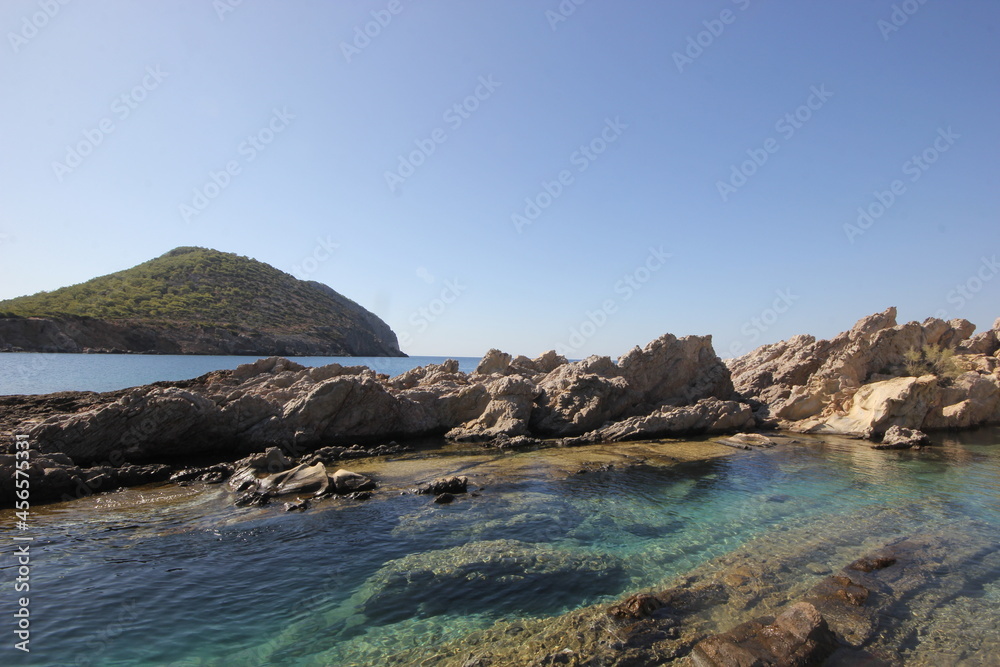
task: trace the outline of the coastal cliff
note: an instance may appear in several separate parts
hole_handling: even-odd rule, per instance
[[[29,352],[250,355],[261,356],[403,356],[393,330],[377,316],[327,286],[313,281],[302,281],[257,260],[202,248],[179,248],[137,267],[54,291],[0,302],[0,351]]]

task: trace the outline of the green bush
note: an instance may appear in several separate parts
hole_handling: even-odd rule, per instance
[[[952,381],[960,375],[962,370],[955,358],[955,353],[954,349],[933,345],[926,345],[920,351],[913,347],[904,354],[904,368],[908,375],[917,377],[931,373],[947,383]]]

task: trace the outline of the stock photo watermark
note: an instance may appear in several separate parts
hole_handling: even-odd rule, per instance
[[[843,230],[849,242],[854,245],[856,238],[865,234],[908,190],[908,184],[902,179],[893,179],[885,190],[876,190],[872,192],[873,200],[866,205],[858,207],[855,223],[844,223]],[[942,154],[950,150],[961,136],[953,131],[950,125],[947,129],[938,128],[936,137],[927,147],[917,154],[913,155],[902,164],[901,171],[910,183],[916,183],[938,160]]]
[[[169,73],[163,72],[160,65],[146,67],[146,74],[137,85],[130,90],[116,97],[110,104],[110,110],[113,115],[102,118],[94,127],[83,130],[83,139],[72,145],[67,145],[63,162],[53,161],[52,168],[58,182],[62,183],[66,176],[82,165],[85,159],[93,153],[118,127],[114,121],[125,122],[146,98],[150,93],[158,88]]]
[[[299,280],[308,280],[309,276],[314,275],[321,265],[332,258],[335,251],[340,248],[339,244],[333,241],[328,234],[325,238],[318,236],[316,244],[310,254],[305,257],[297,263],[293,264],[291,273]]]
[[[552,31],[556,31],[560,24],[566,21],[576,12],[577,8],[586,3],[588,0],[562,0],[554,10],[550,9],[545,11],[544,15]]]
[[[570,169],[562,169],[551,181],[543,180],[540,184],[540,189],[535,195],[524,198],[525,208],[511,214],[511,221],[518,234],[523,233],[525,227],[534,223],[541,215],[547,209],[575,182],[574,172]],[[599,134],[587,143],[582,145],[569,156],[569,163],[576,168],[576,173],[583,173],[607,150],[609,146],[617,141],[628,126],[616,116],[614,120],[606,118],[604,127]]]
[[[225,21],[227,14],[234,12],[239,7],[243,4],[244,0],[213,0],[212,6],[220,22]]]
[[[15,497],[15,528],[20,534],[30,530],[31,493],[28,472],[31,464],[30,457],[31,442],[28,435],[18,434],[15,438],[15,466],[14,475]],[[33,536],[17,534],[12,537],[17,567],[13,584],[15,593],[26,594],[31,592],[31,556],[30,543],[34,540]],[[15,624],[14,635],[20,641],[14,642],[14,648],[26,653],[30,653],[31,625],[30,597],[26,595],[16,599],[16,610],[13,615]]]
[[[1000,263],[997,259],[997,254],[988,257],[982,255],[978,266],[967,279],[955,285],[946,295],[945,301],[953,307],[950,311],[946,308],[939,309],[934,316],[945,320],[950,313],[958,313],[982,291],[1000,272]]]
[[[773,137],[768,137],[759,148],[751,148],[746,150],[747,159],[738,164],[732,164],[729,178],[725,181],[720,180],[716,182],[716,187],[722,201],[726,202],[758,172],[781,147],[781,142]],[[780,136],[782,141],[789,141],[835,94],[826,88],[825,83],[818,86],[810,86],[810,94],[802,105],[778,118],[774,125],[774,129]]]
[[[29,16],[22,17],[20,29],[18,32],[9,31],[7,36],[15,55],[33,39],[61,12],[62,8],[71,2],[71,0],[38,0],[37,5],[40,9]]]
[[[619,308],[630,300],[666,265],[672,254],[665,252],[662,246],[655,248],[651,246],[644,261],[631,271],[623,275],[613,286],[614,297],[603,300],[597,308],[585,312],[584,317],[579,323],[569,328],[567,340],[554,346],[557,353],[567,357],[572,356],[580,350],[619,312]]]
[[[729,346],[729,353],[732,357],[736,357],[749,349],[747,345],[753,346],[761,337],[765,333],[778,322],[782,315],[788,312],[794,304],[800,297],[793,294],[790,288],[775,290],[775,297],[770,306],[764,309],[757,315],[744,322],[740,328],[740,333],[745,340],[735,341]]]
[[[922,6],[926,4],[928,0],[904,0],[902,3],[892,5],[892,11],[887,19],[880,19],[876,22],[876,26],[882,35],[884,41],[889,41],[889,36],[898,31],[909,22],[910,18],[917,13]]]
[[[427,331],[433,323],[440,319],[467,289],[467,285],[463,285],[458,278],[444,281],[441,291],[437,296],[411,313],[407,320],[412,329],[399,334],[398,339],[401,347],[408,346],[414,342],[415,337]],[[423,267],[419,267],[416,274],[427,284],[434,284],[437,280]]]
[[[372,44],[372,40],[380,36],[383,30],[389,26],[395,16],[399,15],[405,7],[402,0],[390,0],[384,8],[370,11],[371,20],[355,26],[351,42],[341,41],[339,45],[347,63],[351,63],[353,58],[361,53]]]
[[[280,109],[273,109],[271,119],[256,132],[248,136],[238,145],[236,150],[238,157],[230,160],[218,171],[210,170],[204,184],[193,189],[190,203],[186,202],[179,204],[179,213],[183,221],[187,223],[200,214],[232,184],[234,178],[241,174],[244,166],[254,161],[281,133],[285,131],[295,116],[284,107]]]
[[[397,168],[393,171],[385,170],[384,177],[389,191],[394,194],[405,181],[416,173],[417,169],[426,163],[427,159],[437,150],[438,146],[445,143],[449,137],[448,131],[441,127],[436,127],[426,138],[414,140],[415,149],[405,154],[399,154]],[[493,74],[479,77],[478,84],[471,94],[447,108],[442,115],[442,120],[446,123],[449,130],[453,132],[459,129],[480,107],[482,103],[489,99],[503,83],[494,80]]]
[[[686,66],[691,65],[700,57],[723,35],[727,27],[735,23],[738,17],[737,13],[730,9],[724,9],[719,13],[718,17],[701,21],[705,29],[687,37],[686,46],[682,51],[676,51],[671,55],[679,73],[683,73]],[[737,6],[740,11],[745,11],[751,5],[751,0],[732,0],[733,4]]]

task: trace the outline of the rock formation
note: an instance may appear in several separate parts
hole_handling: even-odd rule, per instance
[[[663,336],[642,349],[636,348],[617,360],[600,356],[570,363],[552,351],[532,360],[491,350],[472,374],[461,373],[455,361],[421,367],[390,379],[362,366],[329,365],[310,369],[277,356],[187,381],[157,384],[121,391],[80,403],[76,412],[33,410],[41,417],[21,419],[11,426],[30,437],[37,457],[59,453],[73,466],[113,466],[162,463],[207,456],[230,461],[275,447],[304,464],[311,465],[349,457],[353,445],[432,435],[509,447],[538,445],[537,437],[583,437],[582,441],[627,440],[666,435],[733,432],[752,426],[752,414],[747,406],[734,401],[728,370],[712,349],[710,336]],[[178,481],[220,481],[231,474],[209,469],[187,471]],[[13,496],[0,478],[0,489],[9,503]]]
[[[391,379],[362,366],[329,365],[310,369],[277,356],[183,382],[162,383],[106,394],[60,394],[47,402],[37,397],[5,397],[0,429],[28,435],[33,447],[33,479],[56,490],[100,480],[117,485],[161,476],[162,470],[135,468],[209,456],[228,462],[275,447],[306,466],[392,450],[390,440],[442,435],[454,440],[513,447],[537,446],[540,438],[556,438],[569,445],[689,435],[735,433],[763,425],[808,432],[849,434],[870,439],[877,447],[919,446],[923,436],[899,431],[974,427],[1000,421],[1000,327],[972,337],[973,326],[964,320],[895,323],[895,308],[866,318],[830,341],[801,336],[762,347],[725,365],[714,353],[710,336],[663,336],[618,358],[595,356],[571,363],[551,351],[533,360],[490,350],[473,373],[461,373],[455,360],[416,368]],[[12,503],[13,462],[0,458],[0,503]],[[203,469],[185,480],[219,481],[225,470]],[[740,447],[757,443],[725,442]]]
[[[803,432],[836,433],[879,439],[890,428],[933,429],[964,428],[1000,422],[1000,320],[991,331],[972,336],[974,325],[963,319],[945,321],[934,318],[897,326],[895,307],[859,320],[854,327],[830,340],[820,340],[804,335],[761,347],[728,363],[737,392],[754,406],[759,421]],[[912,357],[923,354],[947,356],[953,367],[945,371],[925,365],[919,375],[913,376]]]

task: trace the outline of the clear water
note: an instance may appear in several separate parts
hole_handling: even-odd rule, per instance
[[[222,487],[156,487],[131,490],[35,510],[32,583],[32,654],[4,656],[5,664],[198,665],[315,665],[454,664],[434,652],[475,643],[494,625],[522,621],[558,625],[562,614],[666,583],[685,573],[719,567],[719,561],[740,550],[752,561],[786,560],[781,586],[798,591],[815,582],[824,568],[838,569],[869,550],[895,538],[938,531],[1000,546],[1000,429],[944,438],[937,447],[919,452],[874,452],[858,442],[812,438],[764,452],[735,451],[710,442],[663,442],[505,453],[432,443],[426,449],[395,458],[352,461],[350,468],[377,478],[382,487],[370,502],[328,501],[302,513],[284,513],[280,506],[238,509]],[[1000,564],[963,583],[960,595],[915,614],[906,664],[994,664],[1000,648]],[[481,495],[443,506],[401,491],[442,473],[468,474]],[[14,567],[8,558],[0,570],[0,596],[11,601]],[[721,629],[760,614],[754,606],[717,620]],[[0,511],[0,523],[6,531],[15,518]],[[611,462],[613,469],[576,474]]]
[[[51,393],[61,391],[111,391],[161,381],[172,381],[190,379],[214,370],[235,368],[239,365],[256,361],[258,357],[238,356],[74,354],[14,353],[0,353],[0,395]],[[292,357],[295,361],[305,366],[318,366],[335,363],[347,366],[364,365],[378,372],[394,376],[419,366],[443,362],[448,357]],[[456,357],[463,372],[471,372],[479,362],[479,358]]]

